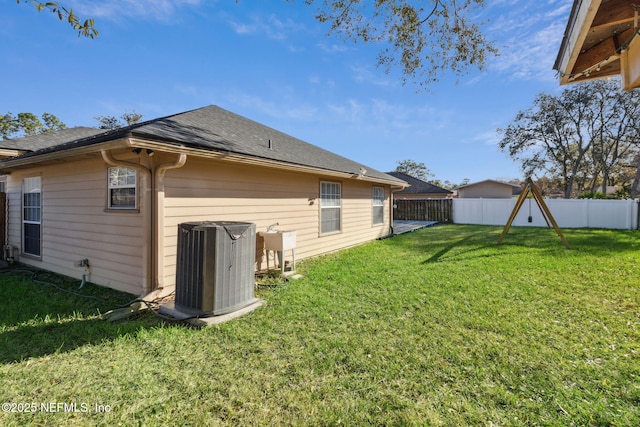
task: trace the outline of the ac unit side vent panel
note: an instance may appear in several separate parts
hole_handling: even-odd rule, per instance
[[[178,238],[176,276],[176,308],[196,314],[209,314],[218,315],[232,312],[244,307],[254,301],[254,276],[256,240],[255,231],[255,224],[235,222],[193,222],[178,224]]]

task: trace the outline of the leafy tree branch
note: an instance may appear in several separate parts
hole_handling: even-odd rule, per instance
[[[40,119],[35,114],[27,112],[22,112],[15,115],[8,113],[0,116],[0,140],[25,136],[29,136],[64,129],[68,127],[54,115],[49,113],[43,113]]]
[[[480,24],[474,22],[474,14],[484,6],[484,0],[435,0],[426,8],[418,2],[407,0],[377,0],[373,2],[366,2],[358,0],[305,0],[305,4],[309,6],[316,5],[316,19],[330,26],[329,34],[337,34],[347,40],[369,44],[378,44],[383,46],[378,54],[377,63],[388,73],[397,68],[401,70],[403,84],[410,82],[418,83],[423,88],[438,81],[441,75],[451,71],[457,76],[464,75],[471,66],[483,70],[488,57],[498,55],[498,50],[482,33]]]
[[[98,35],[98,30],[95,28],[93,19],[87,19],[83,21],[74,13],[72,8],[67,8],[60,5],[57,1],[49,2],[41,2],[33,0],[16,0],[17,3],[30,3],[35,6],[38,12],[46,9],[58,16],[61,21],[67,21],[73,29],[78,31],[78,36],[84,36],[92,39]]]

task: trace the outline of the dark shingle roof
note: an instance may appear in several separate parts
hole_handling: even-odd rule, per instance
[[[195,148],[227,153],[232,153],[297,165],[307,166],[332,171],[359,174],[362,168],[367,170],[366,177],[375,178],[395,182],[402,186],[406,183],[393,177],[331,152],[216,106],[209,106],[136,124],[120,129],[73,141],[67,141],[61,145],[47,147],[37,152],[25,155],[30,156],[90,145],[129,136],[163,142],[170,145]]]
[[[49,148],[80,139],[90,137],[105,132],[104,130],[86,127],[75,127],[56,131],[46,132],[41,134],[19,138],[4,140],[0,141],[0,148],[33,152],[39,150]]]
[[[453,194],[453,192],[435,185],[413,177],[405,173],[401,172],[392,172],[386,172],[390,175],[407,182],[412,186],[406,188],[401,191],[395,192],[396,195],[409,194]]]
[[[486,183],[492,183],[507,186],[509,186],[513,188],[520,188],[520,185],[505,182],[491,179],[488,179],[476,182],[467,184],[462,186],[459,186],[458,189],[461,189],[469,187],[475,186]]]

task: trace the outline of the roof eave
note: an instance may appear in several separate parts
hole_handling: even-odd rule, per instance
[[[404,188],[409,185],[403,181],[390,180],[354,173],[344,172],[285,162],[235,153],[188,147],[182,145],[125,136],[119,139],[99,142],[70,148],[31,155],[19,158],[0,160],[0,173],[5,173],[18,169],[30,167],[39,164],[63,160],[67,158],[98,153],[102,150],[108,150],[120,148],[139,148],[176,154],[184,154],[206,158],[216,158],[234,162],[276,168],[285,170],[318,174],[344,179],[352,179]]]
[[[580,50],[588,34],[589,30],[601,4],[602,0],[574,0],[572,8],[565,32],[553,69],[559,72],[560,84],[567,84],[571,82],[570,75],[580,53]]]
[[[121,148],[125,148],[129,145],[127,139],[118,139],[99,143],[69,148],[64,150],[49,151],[44,153],[31,155],[23,157],[5,159],[0,161],[0,173],[10,172],[13,170],[30,167],[39,164],[63,160],[72,157],[99,153],[100,150]]]
[[[8,149],[4,148],[6,149],[0,149],[0,159],[6,158],[10,158],[18,156],[23,154],[27,151],[23,150],[13,149]]]
[[[192,147],[176,144],[169,144],[165,142],[161,142],[133,137],[129,139],[131,147],[177,154],[185,154],[205,158],[211,158],[222,159],[233,162],[274,168],[291,171],[319,174],[338,178],[359,180],[369,182],[397,186],[401,188],[405,188],[409,185],[403,181],[390,180],[354,173],[333,170],[299,164],[291,163],[265,158],[224,151],[219,151]]]

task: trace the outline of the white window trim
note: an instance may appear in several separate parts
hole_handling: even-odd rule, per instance
[[[138,173],[136,169],[119,166],[115,166],[107,168],[107,209],[113,211],[125,211],[129,212],[138,210]],[[134,206],[112,206],[112,198],[111,191],[114,189],[126,189],[129,188],[133,188],[135,193],[134,194]],[[127,169],[133,171],[135,174],[135,184],[129,184],[113,185],[111,181],[111,169]]]
[[[384,223],[384,211],[385,191],[384,187],[374,186],[372,189],[372,223],[374,226],[383,225]],[[376,216],[375,214],[376,208],[381,208],[382,212],[382,218],[380,222],[376,222]],[[380,199],[376,197],[376,190],[380,190],[382,198]]]
[[[22,181],[21,202],[21,211],[22,223],[21,230],[22,252],[25,256],[40,258],[42,257],[42,180],[41,176],[32,176],[30,177],[24,177]],[[39,245],[38,254],[27,252],[25,240],[25,224],[38,225],[39,227],[39,232],[38,241]],[[38,220],[29,220],[25,219],[25,198],[25,194],[36,192],[40,194],[39,201],[39,206],[36,206],[39,210]],[[27,184],[28,180],[37,180],[38,182],[37,188],[31,189],[31,190],[27,188]],[[34,209],[35,206],[28,206]]]
[[[320,202],[319,235],[327,235],[340,233],[342,230],[342,183],[338,182],[330,181],[321,181],[319,188],[320,197],[319,198]],[[337,185],[339,192],[339,206],[323,206],[323,195],[322,188],[323,184]],[[322,211],[326,209],[327,210],[331,209],[335,210],[336,208],[338,211],[338,218],[339,226],[337,230],[333,230],[324,232],[322,230],[322,220],[323,218]]]

